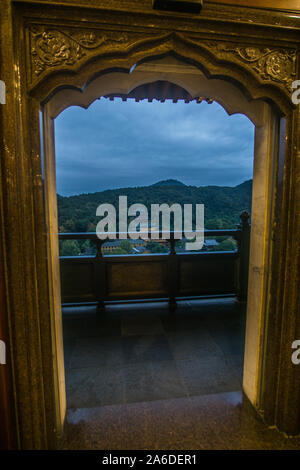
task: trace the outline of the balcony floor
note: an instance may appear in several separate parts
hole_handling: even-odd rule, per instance
[[[67,400],[68,411],[65,440],[62,444],[63,448],[84,449],[173,449],[231,448],[281,448],[285,446],[299,447],[299,442],[284,439],[275,431],[268,430],[257,419],[250,405],[243,400],[241,391],[245,325],[245,306],[232,299],[179,302],[175,315],[169,315],[167,303],[135,304],[107,306],[106,316],[97,316],[93,307],[65,308],[63,314]]]

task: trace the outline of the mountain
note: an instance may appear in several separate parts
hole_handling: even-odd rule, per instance
[[[165,180],[149,186],[130,188],[123,188],[99,192],[66,197],[58,196],[59,232],[77,232],[94,231],[99,219],[96,215],[96,210],[99,204],[106,203],[113,204],[118,213],[119,195],[126,195],[128,199],[128,206],[135,203],[142,203],[148,208],[149,214],[151,204],[159,204],[166,203],[170,205],[174,203],[187,204],[205,204],[205,229],[235,228],[239,221],[239,215],[244,210],[251,211],[252,179],[234,187],[214,186],[188,186],[176,180]]]
[[[156,183],[152,185],[150,185],[151,187],[166,186],[186,186],[185,184],[177,180],[171,179],[167,179],[169,180],[163,180]]]

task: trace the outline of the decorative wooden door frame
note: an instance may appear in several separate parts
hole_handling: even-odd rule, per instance
[[[5,296],[9,330],[16,422],[20,448],[55,448],[57,436],[61,434],[65,411],[61,318],[58,303],[57,259],[55,181],[54,174],[53,119],[58,110],[74,103],[74,93],[60,90],[68,88],[88,103],[94,99],[94,91],[87,97],[94,84],[109,72],[119,71],[128,76],[133,65],[172,54],[183,62],[195,65],[202,71],[205,83],[220,79],[242,93],[249,102],[245,115],[254,103],[262,107],[264,116],[261,123],[256,122],[256,136],[257,172],[261,177],[254,192],[262,201],[265,220],[260,219],[254,234],[263,244],[259,255],[256,243],[252,242],[252,279],[259,275],[259,298],[252,297],[249,309],[256,314],[248,316],[244,390],[257,410],[268,423],[289,434],[297,434],[300,426],[300,372],[291,361],[291,343],[300,337],[299,313],[299,266],[300,208],[299,109],[291,103],[292,84],[299,72],[299,43],[292,20],[280,15],[283,27],[270,25],[262,30],[261,23],[272,20],[253,11],[254,24],[245,26],[234,8],[222,6],[224,17],[219,19],[220,7],[209,6],[200,17],[154,13],[145,2],[131,2],[131,13],[123,11],[119,2],[103,2],[96,9],[94,2],[88,3],[93,9],[35,4],[5,1],[1,34],[2,74],[8,86],[7,104],[1,109],[4,149],[1,165],[2,176],[1,197],[3,246],[7,250],[2,264],[6,273]],[[43,133],[40,128],[40,111],[44,121]],[[59,93],[66,96],[54,105]],[[45,144],[41,148],[41,133]]]

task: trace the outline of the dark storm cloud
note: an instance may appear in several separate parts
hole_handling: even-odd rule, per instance
[[[57,189],[59,194],[68,195],[86,192],[94,192],[112,188],[148,185],[163,179],[177,179],[188,185],[221,185],[234,186],[252,177],[254,126],[245,116],[237,115],[229,116],[219,104],[173,103],[144,102],[136,103],[131,99],[125,103],[118,99],[113,102],[101,99],[90,106],[88,110],[77,107],[68,108],[56,120],[55,128],[56,133]]]

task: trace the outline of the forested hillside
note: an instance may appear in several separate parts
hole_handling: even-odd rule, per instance
[[[95,231],[99,219],[96,215],[96,210],[99,204],[106,203],[113,204],[118,211],[119,196],[124,195],[128,196],[128,206],[135,203],[143,203],[148,209],[150,215],[150,205],[166,203],[170,205],[174,203],[185,204],[205,204],[205,229],[235,228],[239,221],[239,215],[244,210],[251,212],[252,179],[247,181],[235,187],[205,186],[206,187],[187,186],[177,180],[168,180],[159,182],[150,186],[117,189],[66,197],[58,196],[59,232],[76,232]]]

